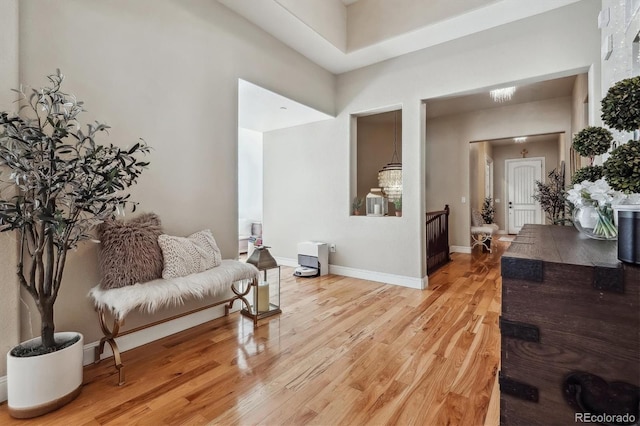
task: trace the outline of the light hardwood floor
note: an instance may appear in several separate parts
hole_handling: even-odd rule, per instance
[[[255,331],[251,322],[236,313],[124,353],[127,377],[126,385],[118,388],[115,370],[110,360],[85,368],[85,382],[81,395],[72,403],[53,413],[27,421],[14,421],[7,415],[6,403],[0,406],[0,424],[92,425],[119,424],[179,425],[222,424],[410,425],[497,425],[499,418],[497,378],[500,343],[498,321],[501,304],[499,258],[509,243],[495,241],[496,249],[493,254],[482,254],[477,248],[472,255],[453,254],[453,261],[430,277],[429,290],[422,291],[333,275],[310,279],[293,278],[289,268],[282,268],[282,315],[264,320]]]

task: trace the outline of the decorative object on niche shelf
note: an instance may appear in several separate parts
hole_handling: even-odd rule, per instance
[[[398,198],[400,199],[393,201],[394,205],[395,209],[396,209],[395,214],[397,217],[401,217],[402,215],[402,197]]]
[[[243,308],[241,313],[246,316],[253,319],[254,325],[257,325],[258,320],[281,313],[280,304],[280,267],[270,253],[267,246],[256,246],[251,256],[245,261],[257,267],[261,274],[261,279],[253,283],[253,292],[251,308]]]
[[[355,215],[360,215],[360,208],[362,207],[363,199],[358,197],[355,197],[352,202],[352,214]]]
[[[366,197],[366,216],[385,216],[388,212],[388,205],[387,200],[382,194],[382,190],[379,188],[371,188],[370,193]]]
[[[398,111],[395,111],[394,116],[394,149],[391,162],[385,165],[378,173],[378,181],[381,188],[388,199],[393,202],[402,197],[402,164],[397,153],[397,117]]]

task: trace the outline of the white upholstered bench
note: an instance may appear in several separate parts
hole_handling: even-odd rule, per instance
[[[252,286],[256,286],[259,275],[258,269],[253,265],[234,260],[222,260],[221,265],[205,271],[182,277],[167,279],[158,279],[140,284],[105,290],[98,285],[92,288],[89,293],[98,313],[100,325],[104,335],[95,350],[95,363],[99,362],[106,342],[110,345],[114,355],[114,362],[119,374],[119,385],[124,384],[124,367],[116,341],[125,318],[129,313],[136,310],[148,313],[153,313],[165,308],[180,305],[190,299],[202,299],[219,295],[228,289],[232,290],[233,296],[209,305],[205,308],[226,304],[224,315],[228,315],[235,301],[239,300],[250,310],[250,304],[246,298]],[[107,327],[106,320],[107,313],[112,316],[114,322],[111,330]],[[130,333],[145,327],[140,327],[126,332]],[[161,322],[169,321],[177,317],[170,317]]]
[[[493,235],[497,233],[499,229],[498,225],[494,223],[488,224],[484,222],[482,214],[475,209],[471,209],[471,229],[470,231],[472,239],[472,244],[471,249],[475,248],[477,245],[481,245],[491,253],[492,252],[491,243]]]
[[[492,247],[490,243],[492,237],[499,229],[498,224],[485,224],[478,226],[471,226],[471,234],[473,242],[472,245],[472,250],[476,245],[481,245],[485,248],[491,253],[492,251]]]

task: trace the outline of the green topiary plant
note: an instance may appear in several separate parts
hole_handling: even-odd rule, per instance
[[[625,79],[618,82],[609,88],[606,96],[601,100],[602,119],[606,125],[617,130],[630,132],[640,128],[640,76]]]
[[[612,151],[610,156],[604,164],[604,176],[611,187],[616,190],[626,193],[640,193],[640,141],[629,140],[626,144],[621,145]]]
[[[586,166],[577,170],[573,175],[571,183],[574,184],[578,184],[584,181],[594,182],[604,176],[604,170],[602,166]]]
[[[593,166],[594,156],[606,153],[610,148],[613,141],[613,137],[610,131],[601,127],[590,126],[583,129],[574,136],[573,145],[574,150],[582,156],[590,158],[590,164]]]
[[[129,203],[129,194],[122,192],[134,183],[148,164],[135,158],[150,151],[144,142],[137,143],[129,149],[97,144],[98,134],[106,133],[108,126],[96,122],[83,128],[78,119],[79,114],[84,111],[82,103],[60,89],[64,78],[59,70],[48,78],[51,85],[38,89],[16,90],[24,104],[19,115],[0,112],[0,171],[8,173],[2,175],[0,191],[0,232],[17,231],[18,258],[17,270],[19,285],[32,296],[40,313],[43,353],[56,350],[57,343],[54,338],[54,305],[61,287],[68,250],[76,247],[78,242],[92,238],[90,232],[93,227]]]
[[[607,94],[602,100],[602,119],[608,126],[617,130],[631,132],[640,129],[640,75],[619,81],[610,88]],[[640,141],[629,140],[626,144],[621,145],[612,151],[610,156],[604,164],[604,175],[608,183],[613,189],[627,193],[640,193]]]

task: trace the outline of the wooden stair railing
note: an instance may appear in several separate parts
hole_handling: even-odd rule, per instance
[[[431,274],[450,261],[449,240],[448,218],[450,211],[449,206],[446,204],[444,210],[429,212],[426,213],[426,237],[427,259],[427,275]]]

